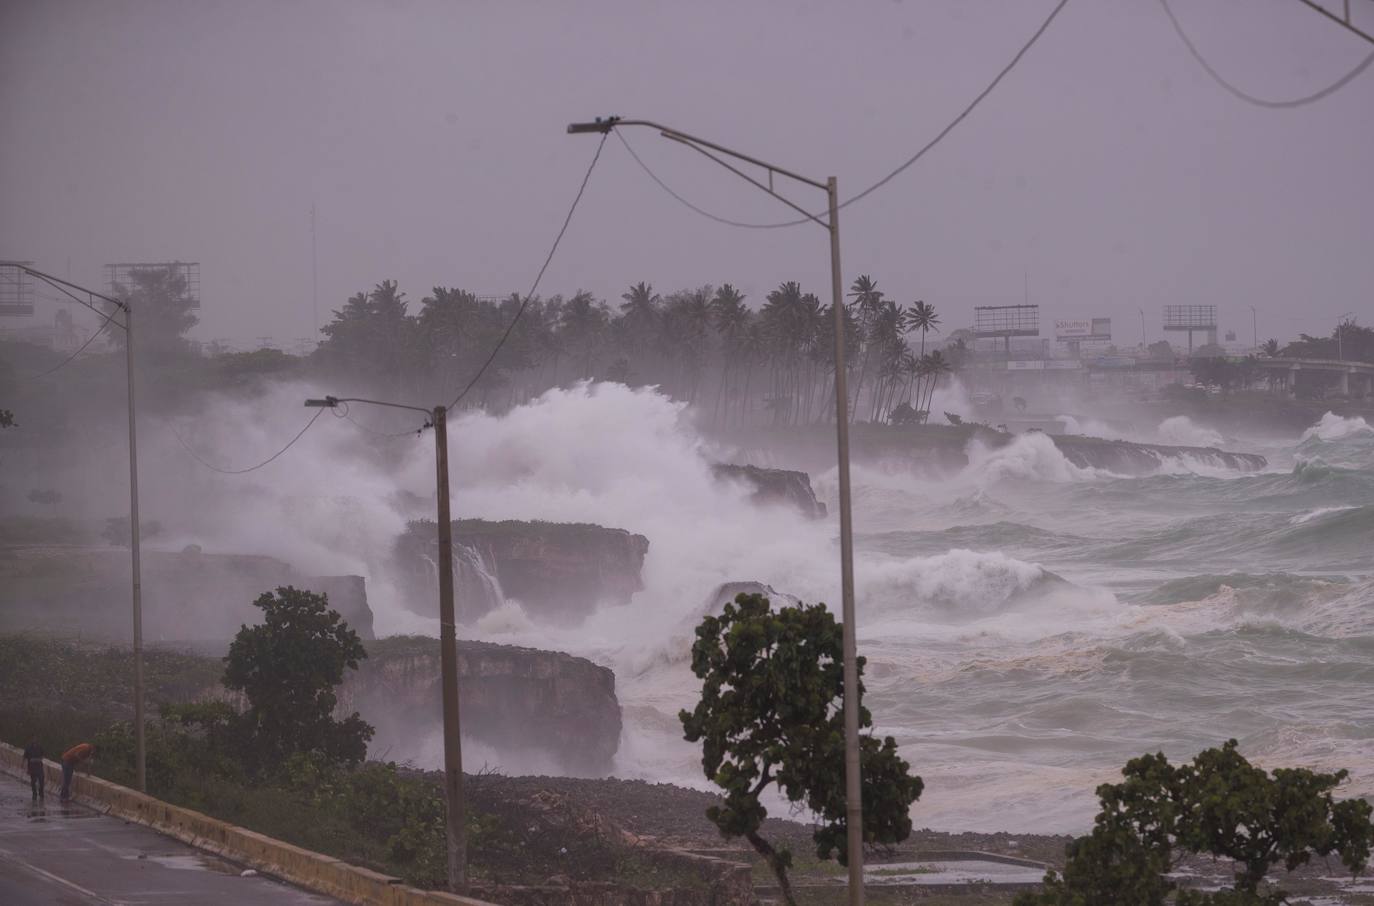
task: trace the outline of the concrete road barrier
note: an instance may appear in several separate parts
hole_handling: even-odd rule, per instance
[[[147,827],[195,847],[307,889],[360,906],[494,906],[486,901],[439,891],[425,891],[405,885],[399,879],[353,865],[163,801],[131,789],[78,772],[73,783],[74,798],[98,810]],[[21,749],[0,742],[0,771],[27,780]],[[61,784],[61,765],[45,759],[47,787],[55,792]]]

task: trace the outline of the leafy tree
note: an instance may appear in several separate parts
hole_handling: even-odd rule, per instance
[[[112,288],[115,297],[129,303],[135,312],[136,348],[155,355],[186,350],[185,334],[200,321],[194,311],[195,301],[191,294],[186,276],[172,267],[147,267],[129,270],[129,284],[115,284]],[[114,330],[107,334],[114,345],[123,350],[124,331]]]
[[[773,846],[758,833],[768,813],[758,797],[772,783],[793,803],[801,802],[820,819],[814,835],[818,858],[846,860],[842,629],[824,604],[791,606],[772,611],[768,597],[742,593],[717,616],[707,616],[696,630],[691,669],[703,682],[701,699],[693,710],[679,713],[688,742],[702,742],[704,775],[725,790],[724,803],[707,809],[707,817],[728,837],[744,836],[775,873],[787,904],[795,904],[786,872],[791,863],[791,852]],[[863,836],[866,843],[891,844],[905,839],[912,829],[908,810],[923,790],[923,780],[910,774],[891,737],[880,740],[870,733],[861,737]],[[860,727],[872,726],[871,714],[860,705]]]
[[[12,411],[7,409],[0,409],[0,429],[16,427],[16,423]]]
[[[325,337],[316,350],[320,360],[339,372],[385,380],[393,384],[402,377],[418,358],[417,319],[407,314],[405,295],[394,280],[383,280],[369,293],[357,293],[350,297],[342,309],[334,311],[334,320],[320,328]]]
[[[253,604],[265,612],[262,624],[242,627],[229,647],[223,681],[225,688],[245,693],[249,705],[242,719],[250,737],[250,764],[259,769],[277,769],[294,753],[318,753],[331,761],[355,765],[366,757],[366,745],[375,731],[355,713],[340,722],[331,717],[337,702],[333,689],[343,681],[345,669],[355,669],[367,654],[357,634],[328,604],[327,596],[287,586],[262,594]]]
[[[1196,755],[1191,765],[1172,766],[1161,753],[1132,759],[1123,770],[1124,783],[1100,785],[1097,792],[1102,808],[1089,835],[1071,843],[1063,876],[1050,870],[1041,891],[1019,895],[1014,906],[1156,906],[1175,893],[1177,906],[1278,906],[1289,901],[1282,889],[1261,889],[1270,867],[1282,863],[1289,872],[1313,858],[1335,853],[1353,874],[1366,865],[1374,838],[1370,804],[1361,799],[1336,801],[1331,792],[1349,776],[1344,770],[1329,774],[1303,769],[1277,769],[1271,774],[1250,764],[1237,750],[1236,740]],[[1236,871],[1232,888],[1209,893],[1182,889],[1166,875],[1177,866],[1176,854],[1206,854],[1234,861]]]

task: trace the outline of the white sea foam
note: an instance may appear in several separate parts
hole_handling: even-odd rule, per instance
[[[1156,429],[1156,433],[1161,441],[1168,444],[1180,446],[1208,447],[1221,448],[1225,442],[1221,434],[1212,429],[1196,425],[1186,416],[1179,415],[1164,419]]]
[[[1058,448],[1049,436],[1038,432],[1019,434],[1008,444],[998,447],[990,447],[975,439],[968,446],[969,465],[961,479],[965,482],[985,487],[1003,480],[1028,480],[1058,482],[1078,482],[1113,476],[1104,470],[1084,468],[1071,463]]]
[[[1313,700],[1355,701],[1349,690],[1371,668],[1364,648],[1339,641],[1374,635],[1374,586],[1281,578],[1261,587],[1225,587],[1178,604],[1130,605],[1083,577],[1145,586],[1202,572],[1261,573],[1273,567],[1241,549],[1203,567],[1175,551],[1136,550],[1128,563],[1098,563],[1074,548],[1033,563],[996,550],[958,549],[907,557],[865,549],[861,535],[856,567],[859,636],[877,729],[897,733],[904,754],[929,785],[913,816],[920,827],[1081,831],[1091,821],[1093,784],[1113,778],[1127,757],[1160,748],[1180,758],[1232,735],[1273,764],[1315,761],[1374,775],[1354,726],[1371,715],[1309,709],[1305,737],[1285,736],[1274,729],[1292,721],[1293,704],[1255,686],[1267,677],[1251,664],[1276,664],[1311,683]],[[548,626],[510,602],[461,630],[463,636],[572,652],[614,668],[625,727],[614,769],[618,775],[702,785],[699,749],[683,741],[676,714],[700,692],[685,656],[707,596],[722,582],[754,579],[808,602],[838,603],[837,520],[807,521],[784,508],[752,506],[744,489],[715,481],[689,409],[650,390],[597,383],[556,390],[505,415],[456,415],[450,429],[454,516],[591,522],[641,533],[651,540],[642,590],[627,606],[603,606],[579,626]],[[433,447],[429,436],[377,442],[327,414],[288,456],[249,476],[218,476],[190,462],[174,443],[148,442],[148,468],[170,478],[149,490],[148,517],[162,520],[177,543],[280,556],[307,573],[346,572],[366,575],[379,632],[437,632],[436,622],[401,607],[382,568],[407,519],[433,516]],[[1180,475],[1139,485],[1070,463],[1046,435],[1027,433],[994,450],[974,443],[967,468],[945,479],[855,467],[856,529],[925,532],[1005,520],[1088,539],[1199,515],[1211,463],[1167,458],[1160,468]],[[290,388],[251,405],[228,404],[182,425],[199,452],[226,466],[252,462],[299,428],[299,398],[321,395],[313,388]],[[1305,526],[1336,512],[1330,499],[1299,497],[1273,521]],[[468,760],[507,770],[556,770],[558,765],[474,747]],[[1311,444],[1366,435],[1363,420],[1325,418],[1305,436]],[[433,766],[439,753],[438,727],[418,729],[409,756]],[[1174,424],[1174,442],[1213,440],[1194,425]],[[834,472],[812,476],[818,492],[834,504]],[[953,387],[933,408],[960,411]],[[1234,650],[1216,648],[1244,633]]]
[[[1340,440],[1359,435],[1374,435],[1374,428],[1363,417],[1343,417],[1327,411],[1317,423],[1304,431],[1300,438],[1299,443],[1314,439],[1327,442]]]
[[[1304,524],[1323,517],[1330,514],[1358,508],[1352,505],[1350,506],[1335,506],[1321,507],[1306,513],[1297,515],[1290,518],[1290,524],[1297,525]]]

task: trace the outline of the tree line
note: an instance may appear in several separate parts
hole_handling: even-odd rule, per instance
[[[311,358],[324,370],[415,396],[460,388],[477,379],[465,405],[504,411],[553,388],[579,380],[610,380],[634,386],[654,385],[673,397],[695,405],[717,426],[761,424],[792,425],[834,421],[834,312],[794,280],[778,284],[755,310],[733,284],[705,285],[662,295],[644,281],[629,286],[614,306],[582,290],[570,296],[490,298],[440,286],[421,299],[414,313],[395,281],[382,281],[371,292],[354,294],[321,330],[325,337]],[[933,305],[920,300],[907,307],[886,296],[866,274],[853,281],[843,313],[846,366],[853,420],[922,420],[939,381],[962,365],[968,353],[962,342],[935,349],[940,319]]]

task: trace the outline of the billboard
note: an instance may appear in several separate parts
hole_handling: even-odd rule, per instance
[[[0,317],[30,317],[34,314],[33,287],[28,273],[16,263],[0,264]]]
[[[1163,329],[1170,331],[1215,330],[1217,322],[1216,311],[1217,305],[1171,305],[1163,306]]]
[[[1111,318],[1094,318],[1090,319],[1055,319],[1055,335],[1058,340],[1102,339],[1110,339],[1111,333]]]
[[[1044,370],[1046,363],[1041,360],[1011,360],[1006,362],[1006,366],[1008,370]]]
[[[173,287],[188,300],[192,309],[199,310],[201,306],[200,291],[200,263],[173,261],[168,262],[116,263],[104,265],[107,289],[110,295],[119,299],[141,285],[165,286]]]
[[[974,335],[978,338],[1024,336],[1039,336],[1039,305],[1025,305],[995,306],[977,306],[974,310],[975,316]]]

